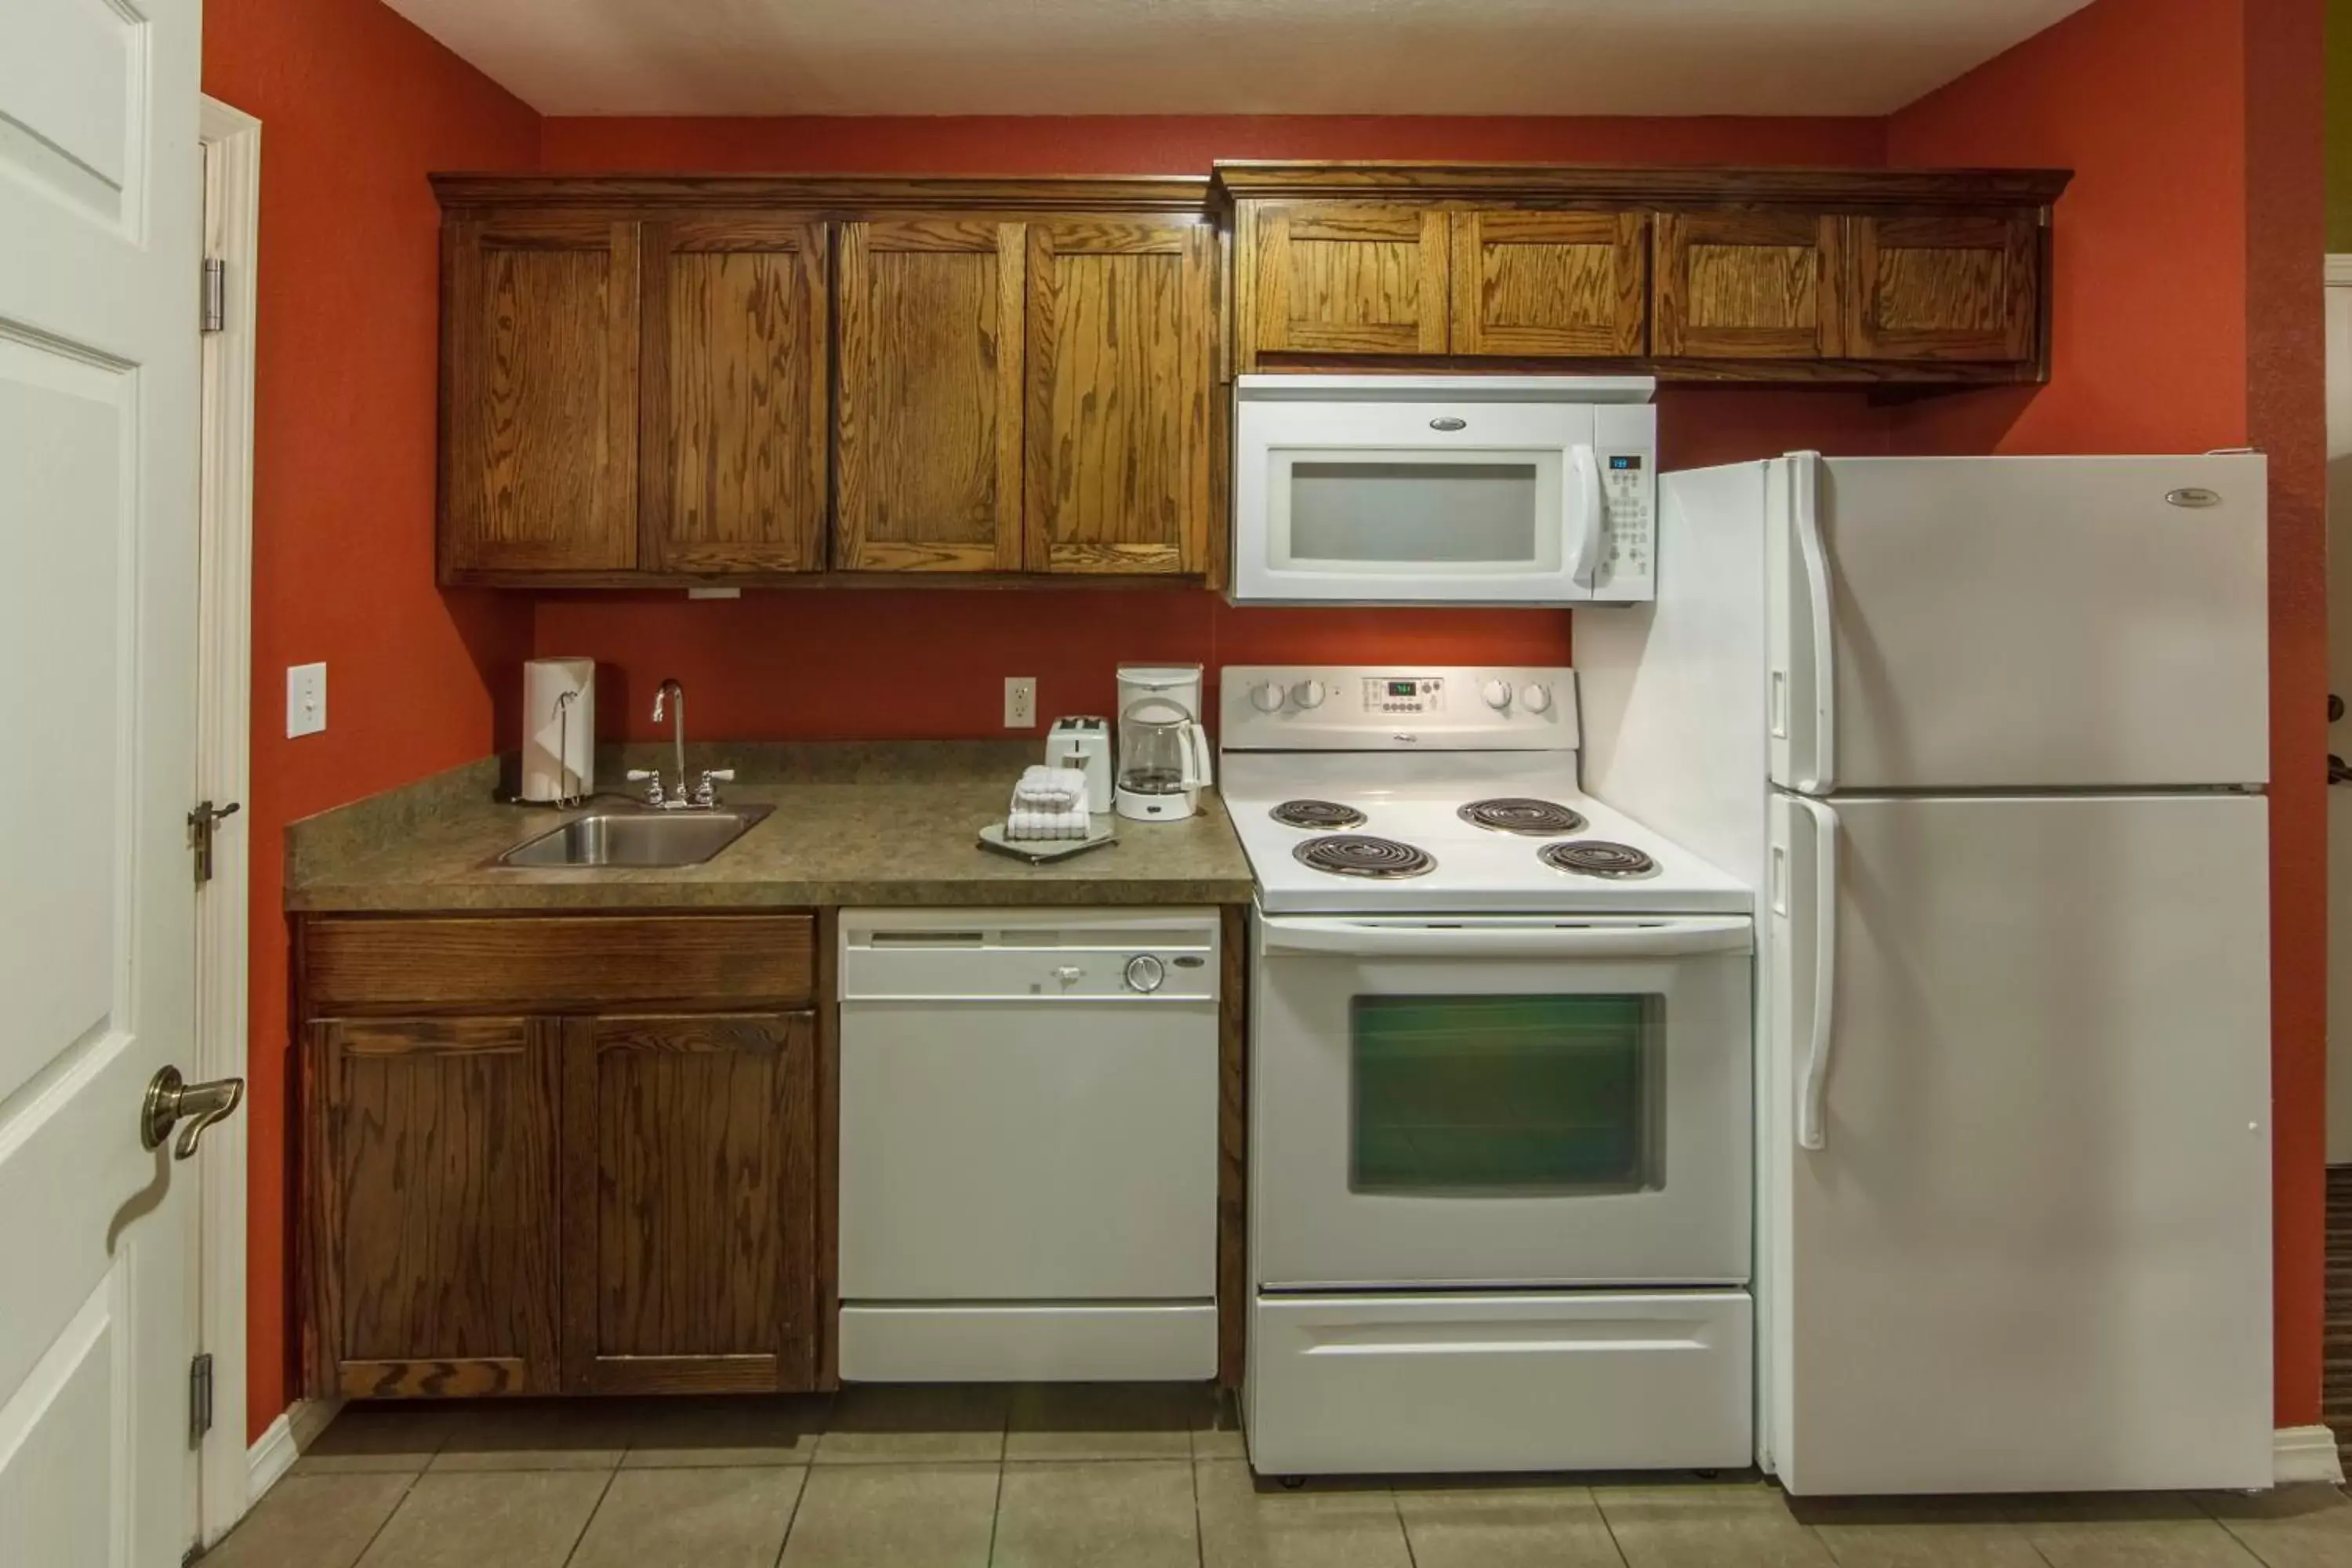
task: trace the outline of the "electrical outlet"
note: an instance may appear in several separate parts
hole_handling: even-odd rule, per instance
[[[287,737],[291,738],[321,732],[327,728],[327,665],[320,662],[289,667],[287,672]]]
[[[1036,722],[1036,681],[1034,677],[1008,677],[1004,684],[1004,728],[1024,730],[1033,729]]]

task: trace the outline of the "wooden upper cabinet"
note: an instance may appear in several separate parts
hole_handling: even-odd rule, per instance
[[[1731,212],[1667,212],[1657,215],[1653,317],[1653,352],[1663,356],[1757,359],[1832,359],[1843,354],[1842,218],[1806,212],[1742,211]]]
[[[637,225],[591,215],[518,210],[452,222],[445,230],[442,558],[447,571],[589,572],[625,570],[636,565]]]
[[[1022,566],[1022,436],[1024,239],[1022,224],[984,218],[933,217],[844,224],[839,243],[839,363],[835,419],[837,506],[834,565],[850,571],[1017,572]]]
[[[1847,353],[1854,358],[1881,360],[2023,362],[2035,356],[2039,310],[2042,229],[2034,212],[2011,212],[1925,216],[1856,216],[1847,220],[1852,283],[1848,300]]]
[[[558,1392],[557,1083],[555,1026],[522,1016],[325,1021],[315,1024],[305,1082],[309,1125],[304,1159],[311,1226],[306,1243],[310,1387],[315,1396],[450,1395]]]
[[[643,276],[640,518],[644,564],[651,570],[683,573],[802,572],[824,570],[827,454],[830,437],[826,355],[831,321],[824,226],[778,215],[737,214],[665,218],[646,224],[640,244]]]
[[[1647,342],[1650,219],[1646,212],[1473,210],[1451,214],[1451,353],[1466,355],[1639,357]]]
[[[812,1014],[772,1016],[582,1017],[563,1021],[564,1388],[574,1393],[793,1391],[814,1386],[816,1338],[815,1046]]]
[[[1255,353],[1346,355],[1441,354],[1448,351],[1448,215],[1439,207],[1374,201],[1253,204],[1251,225],[1252,310]]]
[[[1199,573],[1204,570],[1210,526],[1210,405],[1215,337],[1212,289],[1215,233],[1207,224],[1173,218],[1115,216],[1031,221],[1026,235],[1026,568],[1052,573]]]

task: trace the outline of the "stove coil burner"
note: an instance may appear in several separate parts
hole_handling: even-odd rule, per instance
[[[1361,826],[1368,820],[1364,813],[1343,804],[1320,799],[1302,799],[1284,802],[1273,808],[1269,814],[1273,820],[1287,826],[1318,830],[1339,830]]]
[[[1560,871],[1610,879],[1641,878],[1655,872],[1658,865],[1651,856],[1634,847],[1603,840],[1581,840],[1545,845],[1538,853],[1544,863]]]
[[[1336,835],[1303,841],[1293,847],[1295,858],[1312,868],[1334,874],[1377,879],[1393,879],[1421,876],[1434,868],[1436,862],[1428,853],[1413,846],[1370,836]]]
[[[1559,837],[1581,831],[1589,826],[1586,817],[1561,804],[1535,798],[1504,797],[1475,801],[1460,807],[1456,815],[1463,820],[1486,829],[1531,837]]]

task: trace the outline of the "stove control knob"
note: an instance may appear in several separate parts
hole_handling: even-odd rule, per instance
[[[1160,988],[1165,977],[1164,963],[1158,956],[1147,953],[1131,957],[1125,966],[1124,978],[1129,989],[1139,993],[1150,994]]]
[[[1260,711],[1272,713],[1278,710],[1283,705],[1285,699],[1283,688],[1278,683],[1264,682],[1253,688],[1250,695],[1254,706]]]
[[[1487,705],[1497,710],[1507,710],[1512,702],[1513,689],[1507,682],[1498,679],[1486,682],[1483,689],[1483,694]]]
[[[1308,679],[1297,683],[1291,689],[1291,697],[1301,709],[1311,710],[1320,706],[1326,697],[1326,688],[1319,680]]]
[[[1543,713],[1550,708],[1552,700],[1551,690],[1541,683],[1532,683],[1524,688],[1520,695],[1522,704],[1529,712]]]

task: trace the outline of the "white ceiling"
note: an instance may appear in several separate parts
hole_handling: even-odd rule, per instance
[[[2087,4],[2087,0],[386,0],[391,5],[546,114],[1878,114],[1898,108]]]

